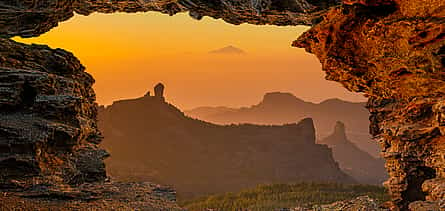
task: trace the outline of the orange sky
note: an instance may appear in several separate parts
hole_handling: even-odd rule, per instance
[[[238,107],[257,103],[265,92],[276,91],[291,92],[303,99],[315,102],[334,97],[354,101],[365,101],[361,95],[349,92],[336,83],[324,80],[324,74],[316,57],[303,51],[289,46],[307,27],[297,27],[255,26],[245,24],[238,26],[229,25],[222,21],[208,18],[198,21],[189,18],[187,14],[179,14],[172,17],[156,13],[138,13],[136,14],[94,14],[88,17],[77,16],[38,38],[24,39],[15,39],[23,42],[47,44],[54,48],[61,48],[71,51],[79,58],[96,80],[95,88],[98,102],[102,104],[110,104],[115,100],[142,96],[160,80],[166,85],[166,97],[168,101],[184,109],[207,105],[217,106],[222,105]],[[209,51],[225,47],[231,45],[246,51],[246,55],[230,55],[208,54]]]

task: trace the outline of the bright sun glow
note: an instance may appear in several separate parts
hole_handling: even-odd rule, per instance
[[[173,17],[156,13],[137,13],[135,14],[96,14],[86,17],[78,15],[49,32],[37,38],[25,39],[15,39],[23,42],[47,44],[54,48],[61,48],[71,51],[79,58],[96,80],[95,90],[99,104],[110,104],[115,100],[142,96],[156,83],[160,81],[166,85],[166,96],[169,101],[184,109],[207,105],[245,106],[257,103],[264,93],[274,91],[290,92],[303,99],[315,102],[334,97],[355,101],[363,101],[364,97],[349,92],[336,83],[326,81],[318,60],[312,55],[305,53],[303,49],[292,48],[290,43],[308,28],[306,27],[288,27],[243,25],[237,26],[227,24],[220,20],[205,18],[200,21],[193,20],[186,14],[179,14]],[[246,52],[245,54],[212,54],[208,52],[231,45]]]

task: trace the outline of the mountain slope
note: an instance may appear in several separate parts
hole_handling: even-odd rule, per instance
[[[186,117],[181,111],[159,98],[147,95],[141,98],[115,102],[110,107],[99,109],[99,125],[105,137],[103,146],[111,152],[112,156],[108,162],[108,166],[112,176],[122,179],[150,180],[165,184],[173,185],[178,192],[179,197],[189,197],[211,193],[234,191],[264,183],[285,183],[301,181],[332,181],[348,183],[355,182],[352,178],[341,171],[332,156],[331,151],[327,146],[315,144],[315,130],[311,119],[305,119],[297,124],[289,124],[281,126],[261,126],[248,124],[221,126]]]
[[[214,50],[213,50],[208,53],[213,54],[217,54],[234,55],[238,55],[245,54],[247,53],[243,50],[239,48],[235,47],[231,45],[228,46]]]
[[[341,169],[348,173],[350,175],[357,179],[360,183],[377,184],[381,185],[387,178],[386,170],[384,167],[384,159],[375,158],[370,155],[366,152],[358,148],[355,144],[348,140],[345,131],[345,125],[341,122],[337,122],[335,126],[334,132],[329,136],[324,139],[320,140],[319,144],[320,143],[326,144],[332,148],[333,152],[334,159],[339,162]]]
[[[348,127],[347,134],[359,148],[367,152],[375,157],[379,157],[379,148],[369,134],[369,113],[365,107],[365,103],[358,103],[348,102],[337,99],[329,99],[318,104],[304,101],[289,93],[275,92],[264,94],[262,101],[255,105],[248,107],[243,107],[238,109],[223,107],[201,107],[194,109],[185,111],[186,114],[192,117],[218,124],[247,123],[258,124],[282,124],[295,122],[299,119],[310,117],[314,119],[315,126],[317,130],[317,134],[319,138],[327,137],[331,131],[331,127],[338,121],[344,122]]]

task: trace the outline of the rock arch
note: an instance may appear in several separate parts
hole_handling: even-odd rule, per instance
[[[95,155],[98,166],[105,155],[96,147],[100,140],[95,123],[94,94],[91,89],[92,78],[83,72],[83,67],[72,55],[61,50],[54,50],[41,46],[26,46],[6,39],[17,35],[25,37],[38,36],[73,16],[74,12],[85,15],[95,12],[111,13],[118,11],[126,12],[157,11],[172,15],[181,12],[188,12],[197,19],[206,16],[222,19],[233,24],[243,23],[285,25],[314,25],[311,29],[296,40],[292,46],[304,48],[318,57],[326,74],[326,79],[342,83],[348,90],[365,93],[369,100],[367,106],[371,113],[370,132],[380,144],[390,177],[386,184],[392,198],[392,210],[407,210],[411,203],[418,200],[439,201],[445,199],[445,71],[444,67],[445,55],[445,2],[441,0],[343,0],[333,0],[317,1],[313,0],[281,1],[260,1],[244,0],[240,1],[222,0],[218,1],[202,0],[108,1],[71,0],[63,1],[51,0],[13,1],[0,2],[0,34],[1,38],[0,47],[0,86],[5,88],[0,90],[0,107],[24,106],[26,111],[38,113],[37,106],[73,105],[65,108],[70,116],[42,116],[42,121],[52,120],[56,123],[68,118],[71,122],[61,131],[66,134],[68,149]],[[50,80],[69,80],[75,91],[65,95],[37,92],[35,96],[37,103],[22,105],[11,93],[16,86],[20,86],[20,74],[31,78],[39,75]],[[31,143],[25,157],[20,157],[31,164],[48,164],[39,148],[42,142],[35,142],[36,136],[32,134],[23,138]],[[79,165],[77,172],[91,173],[88,167],[82,168],[82,154],[78,154],[76,160],[62,154],[61,159],[72,167]],[[7,125],[12,139],[0,139],[1,149],[10,150],[11,142],[17,133],[10,129],[14,125]],[[29,131],[35,130],[26,118],[21,118],[23,127],[14,129]],[[4,130],[6,122],[11,122],[7,114],[2,114],[0,128]],[[63,90],[67,87],[53,87],[48,84],[34,87],[38,89],[44,87]],[[27,84],[27,93],[32,92],[33,84]],[[50,134],[51,130],[44,129],[41,134]],[[94,172],[101,179],[104,172]],[[0,163],[7,161],[2,153]],[[8,83],[16,76],[16,83]],[[51,165],[55,170],[63,167]],[[1,185],[6,185],[6,181],[0,181]],[[59,61],[61,54],[64,61]],[[41,58],[37,61],[28,59]]]

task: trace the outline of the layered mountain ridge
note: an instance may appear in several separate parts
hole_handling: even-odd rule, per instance
[[[379,147],[376,142],[372,140],[369,134],[369,122],[368,118],[369,114],[365,107],[365,103],[348,102],[338,99],[330,99],[317,103],[308,102],[301,99],[290,93],[282,92],[271,92],[265,94],[262,99],[258,104],[247,107],[238,108],[218,107],[200,107],[185,111],[187,115],[207,121],[220,124],[249,123],[267,125],[276,125],[290,123],[294,122],[300,119],[309,117],[314,119],[314,123],[317,131],[317,138],[322,139],[330,135],[333,126],[338,121],[344,122],[348,127],[347,133],[352,139],[357,146],[375,157],[380,157],[380,152]]]
[[[327,146],[315,144],[315,130],[312,119],[307,118],[297,123],[278,126],[263,126],[247,124],[220,126],[188,117],[175,107],[158,97],[147,95],[141,98],[118,101],[107,107],[99,110],[99,125],[105,138],[103,146],[108,149],[112,155],[108,165],[112,176],[122,179],[147,180],[170,185],[176,188],[180,196],[187,198],[213,193],[236,191],[261,184],[285,183],[301,181],[330,181],[348,183],[356,181],[341,171],[332,156],[331,151]]]
[[[311,30],[302,35],[293,45],[305,49],[319,58],[327,75],[326,79],[337,81],[353,92],[364,92],[369,99],[367,106],[371,114],[371,132],[381,145],[390,179],[386,183],[392,198],[391,210],[434,210],[445,209],[445,162],[443,154],[445,150],[443,122],[444,117],[444,51],[445,41],[444,36],[445,8],[443,0],[344,0],[342,6],[340,1],[299,1],[292,5],[300,8],[301,13],[292,13],[287,1],[238,1],[228,0],[226,1],[199,1],[199,7],[206,11],[222,10],[226,16],[225,20],[232,23],[247,22],[255,24],[314,24]],[[4,1],[0,3],[1,37],[10,37],[18,35],[26,37],[37,36],[56,26],[58,22],[66,20],[73,15],[74,3],[95,3],[106,12],[122,11],[126,12],[149,11],[140,8],[144,4],[160,3],[157,11],[175,13],[176,1],[137,1],[79,1],[34,0],[30,1]],[[13,61],[18,57],[2,52],[0,66],[16,70]],[[39,74],[47,72],[58,75],[58,68],[52,69],[51,63],[46,63],[34,68]],[[19,98],[7,94],[5,99],[26,99],[25,104],[33,103],[32,92],[25,92],[25,97]],[[13,52],[21,47],[3,39],[0,45]],[[27,169],[17,169],[12,177],[22,177],[28,173]],[[20,146],[11,153],[19,155],[21,151],[32,152],[28,147]],[[24,124],[20,128],[27,131],[32,131],[34,125]],[[72,102],[69,98],[59,97],[55,99],[68,104]],[[57,150],[62,157],[70,158],[70,152]],[[62,63],[67,61],[57,53],[56,60]],[[1,143],[8,143],[7,135],[2,134]],[[30,133],[29,140],[41,137],[35,133]],[[7,144],[1,148],[9,153],[12,148]],[[191,13],[192,17],[199,19],[203,13]],[[21,108],[20,104],[11,103],[13,109]],[[62,138],[60,142],[70,142],[72,138]],[[13,87],[15,83],[6,83],[2,86]],[[30,114],[40,115],[38,111],[29,110]],[[75,110],[68,112],[75,116],[80,111]],[[216,12],[209,16],[215,17],[223,17]],[[28,45],[29,49],[39,49],[38,46]],[[188,0],[183,2],[196,4],[198,1]],[[62,167],[73,168],[66,163],[62,162]],[[224,9],[217,6],[222,4],[230,5]],[[85,15],[99,9],[86,10]],[[35,158],[35,154],[29,153],[31,160]],[[87,121],[95,122],[94,118],[86,118]],[[275,5],[277,10],[269,10]],[[40,175],[34,171],[32,175]],[[131,5],[137,8],[132,10]],[[48,158],[58,157],[52,155]]]

